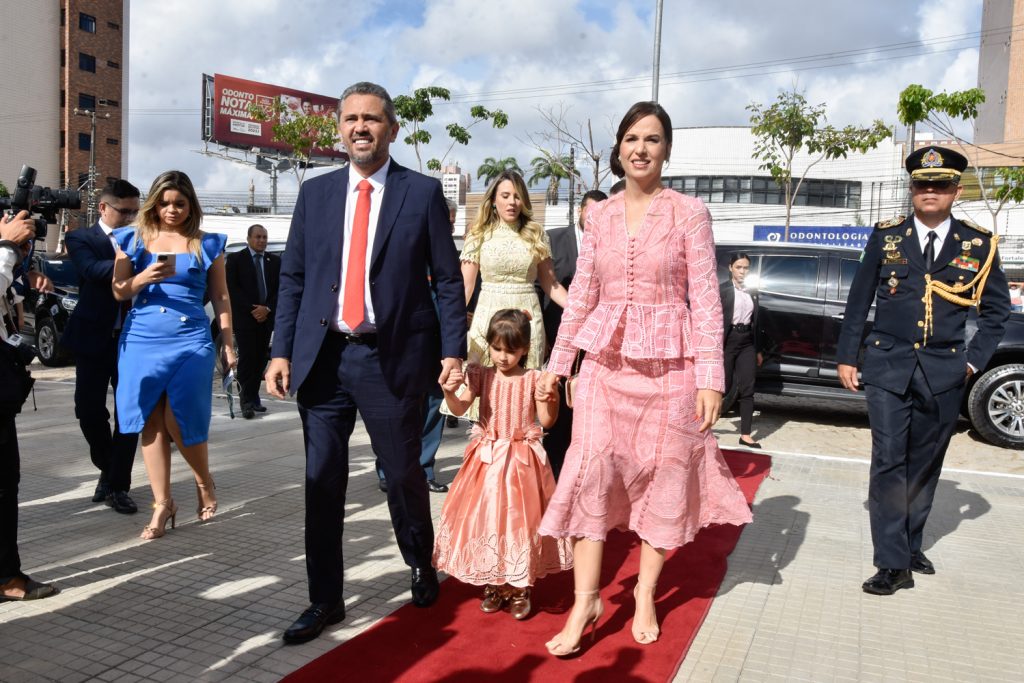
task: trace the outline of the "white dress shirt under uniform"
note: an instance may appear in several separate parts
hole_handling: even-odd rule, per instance
[[[936,234],[936,239],[934,245],[934,253],[936,260],[947,237],[951,226],[951,218],[947,218],[939,225],[932,229],[922,223],[915,215],[914,221],[922,255],[923,255],[927,244],[927,239],[929,231],[933,230]]]
[[[347,194],[345,210],[343,247],[338,295],[331,325],[332,330],[349,333],[371,333],[376,330],[374,313],[369,284],[370,258],[372,253],[382,200],[385,189],[385,182],[391,161],[389,157],[387,162],[372,175],[365,179],[369,181],[373,187],[370,198],[371,203],[369,216],[366,248],[364,292],[364,320],[356,330],[351,330],[342,319],[343,303],[353,224],[358,196],[357,186],[364,179],[354,164],[349,166]]]

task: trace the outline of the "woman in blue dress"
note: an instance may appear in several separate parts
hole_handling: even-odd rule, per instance
[[[192,470],[196,483],[199,521],[209,521],[217,510],[214,482],[209,470],[207,441],[211,416],[212,378],[216,355],[203,302],[207,293],[221,326],[225,368],[236,365],[224,261],[225,234],[201,232],[202,212],[190,179],[180,171],[167,171],[156,178],[139,213],[138,226],[119,229],[113,233],[118,246],[112,288],[118,301],[135,301],[125,320],[120,338],[116,406],[120,429],[126,433],[141,433],[142,451],[154,499],[153,517],[140,536],[148,540],[164,536],[168,519],[174,529],[177,510],[170,488],[170,442],[171,438]]]

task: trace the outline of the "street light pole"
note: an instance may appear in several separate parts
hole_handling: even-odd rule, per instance
[[[653,58],[652,91],[652,101],[657,102],[659,97],[660,63],[661,44],[663,0],[657,0],[655,16],[655,32]]]
[[[87,184],[87,225],[91,225],[96,222],[97,211],[97,207],[95,187],[95,182],[97,173],[95,155],[96,124],[97,114],[95,110],[74,108],[74,115],[87,116],[90,118],[90,149],[89,166]],[[109,119],[110,113],[103,113],[102,118]]]
[[[572,228],[573,224],[574,216],[575,177],[575,145],[570,145],[569,166],[568,191],[568,227]]]

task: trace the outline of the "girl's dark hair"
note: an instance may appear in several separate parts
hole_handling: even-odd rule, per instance
[[[672,143],[672,125],[670,117],[665,110],[659,103],[650,101],[640,101],[631,106],[620,123],[616,135],[616,141],[612,149],[610,161],[610,167],[613,174],[621,179],[625,174],[624,168],[619,160],[620,146],[625,135],[630,128],[640,120],[650,115],[656,116],[660,121],[664,131],[666,144],[669,148]]]
[[[749,261],[747,262],[752,262],[748,254],[744,252],[732,252],[730,255],[730,259],[729,264],[730,266],[739,260],[745,259]]]
[[[485,338],[489,346],[500,345],[509,350],[521,350],[525,352],[520,361],[520,365],[525,367],[530,346],[531,334],[530,319],[524,311],[517,309],[502,309],[495,313],[490,320]]]

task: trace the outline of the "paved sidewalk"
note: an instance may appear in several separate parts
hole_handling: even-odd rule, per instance
[[[96,479],[72,409],[73,383],[42,381],[37,384],[38,413],[28,409],[18,420],[22,459],[20,547],[26,572],[61,586],[61,595],[43,601],[0,605],[0,681],[178,681],[207,680],[274,681],[374,623],[408,600],[408,573],[395,548],[384,497],[377,489],[368,439],[359,427],[354,436],[345,533],[347,620],[310,644],[286,648],[279,634],[307,603],[304,568],[301,431],[293,404],[268,401],[269,412],[255,421],[229,420],[223,399],[215,399],[210,455],[221,508],[213,524],[195,523],[195,492],[188,469],[176,453],[173,458],[173,495],[179,506],[178,527],[159,540],[143,542],[138,537],[152,503],[140,455],[136,461],[133,495],[143,510],[126,517],[89,501]],[[872,571],[865,499],[867,470],[864,460],[820,458],[776,453],[772,475],[758,491],[754,522],[745,529],[720,592],[676,679],[680,681],[863,681],[1016,681],[1024,669],[1024,587],[1024,477],[947,470],[942,479],[925,546],[939,573],[918,578],[916,587],[891,597],[867,596],[858,586]],[[448,429],[438,458],[442,479],[450,481],[461,459],[465,431]],[[734,427],[726,420],[718,431],[731,435]],[[436,514],[444,496],[431,495]],[[660,589],[670,589],[671,577],[665,576]]]

